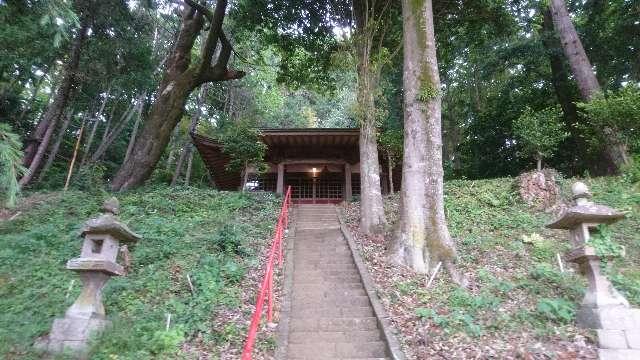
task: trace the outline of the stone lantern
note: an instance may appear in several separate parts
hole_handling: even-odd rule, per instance
[[[588,279],[588,287],[577,315],[577,323],[582,327],[597,330],[600,359],[640,359],[640,314],[640,310],[631,308],[627,300],[615,289],[613,285],[602,272],[602,258],[589,243],[589,239],[598,232],[598,225],[605,224],[611,224],[625,218],[623,214],[607,206],[596,204],[590,201],[591,195],[586,185],[581,182],[576,182],[572,187],[573,198],[575,202],[575,206],[566,209],[557,220],[547,225],[548,228],[569,230],[572,249],[567,254],[568,261],[579,264],[580,272]]]
[[[121,276],[126,274],[125,268],[117,262],[117,256],[121,250],[120,243],[133,243],[140,239],[140,236],[131,231],[127,226],[118,220],[119,204],[117,198],[112,198],[104,202],[101,216],[86,222],[80,235],[84,238],[80,257],[72,259],[67,262],[67,269],[78,272],[83,284],[83,288],[78,298],[65,313],[65,318],[55,319],[48,339],[36,345],[50,352],[57,353],[67,349],[77,353],[82,353],[91,335],[102,330],[110,323],[106,318],[105,310],[102,301],[102,290],[111,276]],[[128,262],[128,251],[125,244],[122,248],[123,256]]]

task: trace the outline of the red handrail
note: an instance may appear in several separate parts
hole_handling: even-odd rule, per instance
[[[288,227],[288,211],[291,204],[291,187],[289,186],[286,192],[274,232],[274,236],[269,253],[264,277],[257,298],[255,311],[254,311],[242,355],[242,360],[251,360],[252,352],[256,338],[260,321],[262,317],[263,307],[266,296],[268,300],[267,307],[267,321],[272,321],[273,303],[273,266],[277,256],[278,267],[282,267],[283,251],[282,242],[284,234],[284,230]]]

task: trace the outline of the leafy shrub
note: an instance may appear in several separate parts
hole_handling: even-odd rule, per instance
[[[622,175],[625,180],[632,184],[640,183],[640,155],[635,155],[632,162],[628,165],[622,169]]]
[[[604,224],[600,224],[591,235],[587,243],[588,245],[593,247],[598,255],[602,257],[619,257],[624,255],[624,247],[616,242],[612,238],[613,234],[609,227]]]
[[[538,301],[536,308],[538,315],[545,319],[564,324],[572,322],[575,316],[575,307],[574,303],[561,298],[552,299],[550,298],[543,298]]]
[[[558,270],[554,267],[547,263],[535,263],[533,268],[529,273],[529,277],[537,281],[535,283],[525,282],[524,286],[528,291],[537,295],[544,294],[548,296],[554,294],[564,296],[577,301],[584,294],[584,288],[580,279],[573,274],[567,272],[563,273]],[[548,291],[551,289],[555,290],[553,293]]]
[[[72,188],[82,191],[91,192],[105,192],[105,166],[98,164],[94,164],[80,168],[73,181],[71,184]]]
[[[640,121],[640,87],[636,85],[629,85],[616,92],[608,92],[601,94],[587,103],[577,103],[578,107],[582,113],[586,116],[588,122],[589,138],[590,143],[595,147],[602,147],[606,141],[612,141],[608,138],[605,138],[601,129],[608,128],[613,130],[609,136],[615,136],[617,141],[628,146],[632,152],[636,154],[640,153]]]
[[[0,200],[3,200],[4,204],[9,207],[14,207],[20,188],[17,179],[19,176],[25,173],[26,169],[21,165],[23,154],[21,150],[22,146],[19,136],[13,133],[9,124],[0,123]]]
[[[245,253],[243,246],[242,232],[239,228],[238,224],[226,224],[221,227],[219,231],[215,233],[212,239],[213,245],[219,250],[223,252],[237,254],[241,254]]]
[[[547,158],[553,155],[559,144],[570,134],[564,130],[564,126],[562,122],[562,112],[559,106],[553,106],[536,112],[527,107],[519,118],[514,121],[513,126],[513,130],[516,136],[522,145],[522,150],[519,155],[526,158],[534,157],[540,163],[543,158]]]
[[[175,350],[182,341],[184,341],[184,333],[180,328],[175,328],[166,331],[164,330],[156,331],[153,335],[151,342],[151,352],[157,355],[162,354],[168,352],[174,352]]]

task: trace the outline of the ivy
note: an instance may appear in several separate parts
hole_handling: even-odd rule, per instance
[[[424,103],[425,103],[432,100],[437,98],[440,94],[440,90],[436,88],[431,84],[425,81],[422,85],[418,94],[418,100]]]
[[[596,230],[587,242],[587,245],[591,246],[596,250],[596,254],[601,257],[622,257],[625,252],[625,247],[612,240],[612,232],[608,226],[603,224],[597,226]]]

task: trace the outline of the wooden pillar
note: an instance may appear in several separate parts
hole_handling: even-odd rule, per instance
[[[281,162],[277,164],[277,180],[276,193],[279,194],[283,194],[284,192],[284,163]]]
[[[345,201],[350,201],[352,198],[352,190],[351,181],[352,183],[351,177],[352,173],[351,172],[351,165],[347,162],[344,167],[345,180],[345,184],[343,197]]]

